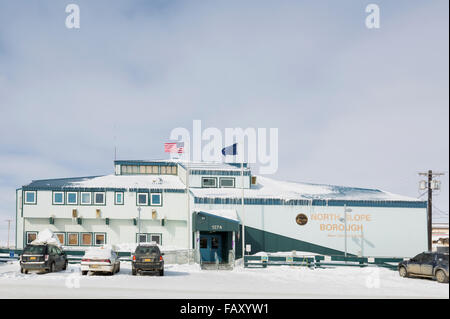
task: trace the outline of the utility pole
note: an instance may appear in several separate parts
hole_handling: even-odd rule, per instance
[[[440,181],[434,180],[433,177],[436,176],[441,176],[445,173],[435,172],[433,173],[432,169],[427,172],[419,172],[419,176],[426,176],[428,181],[421,181],[420,185],[420,189],[427,189],[428,197],[427,204],[427,231],[428,251],[432,251],[432,200],[433,190],[440,190]]]
[[[8,250],[10,248],[10,244],[9,240],[10,236],[10,224],[12,220],[10,219],[5,220],[8,222],[8,233],[7,246]]]

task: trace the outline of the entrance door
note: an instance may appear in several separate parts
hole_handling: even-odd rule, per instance
[[[221,256],[222,252],[222,240],[220,235],[210,234],[200,234],[200,252],[202,261],[207,262],[214,262],[218,261],[219,263],[223,261]]]

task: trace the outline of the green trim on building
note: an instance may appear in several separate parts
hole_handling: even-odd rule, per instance
[[[193,231],[205,231],[232,232],[232,231],[239,232],[239,221],[226,218],[204,212],[200,211],[201,212],[194,212],[192,218],[192,223]]]

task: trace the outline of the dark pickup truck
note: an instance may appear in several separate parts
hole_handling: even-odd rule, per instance
[[[138,245],[132,257],[132,275],[136,275],[137,273],[148,272],[158,272],[160,276],[164,276],[164,262],[163,255],[157,245]]]
[[[429,252],[424,252],[406,261],[399,262],[398,268],[400,276],[404,277],[408,277],[412,276],[417,277],[423,277],[435,279],[441,283],[448,283],[449,277],[449,271],[448,267],[449,263],[449,253]]]

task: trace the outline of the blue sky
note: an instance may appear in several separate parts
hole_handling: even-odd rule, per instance
[[[115,143],[118,147],[118,157],[129,159],[165,158],[162,147],[174,127],[192,128],[192,120],[200,118],[204,127],[233,127],[278,128],[280,142],[278,179],[377,188],[414,197],[418,196],[418,171],[430,169],[448,172],[443,179],[443,191],[434,198],[441,222],[448,219],[449,108],[448,75],[448,1],[377,1],[381,11],[381,29],[369,31],[364,24],[367,1],[73,1],[0,1],[0,215],[0,241],[6,239],[6,223],[2,220],[15,215],[14,190],[34,179],[111,174]],[[65,27],[65,6],[69,3],[79,4],[81,12],[81,29],[70,30]]]

